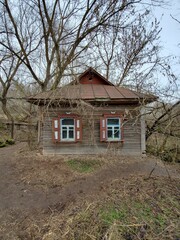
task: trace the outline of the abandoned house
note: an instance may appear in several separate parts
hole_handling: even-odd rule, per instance
[[[39,123],[38,138],[42,145],[44,155],[55,154],[92,154],[107,153],[107,151],[114,151],[118,154],[140,154],[145,152],[145,122],[141,112],[142,106],[156,100],[156,96],[139,93],[123,87],[117,87],[106,79],[92,68],[90,68],[80,75],[78,79],[62,87],[35,95],[28,98],[28,102],[38,105],[39,113]]]

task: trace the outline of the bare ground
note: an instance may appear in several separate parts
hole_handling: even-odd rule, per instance
[[[41,238],[49,231],[48,229],[42,230],[53,213],[57,212],[62,215],[69,209],[76,211],[81,202],[93,202],[107,197],[110,188],[113,183],[118,182],[119,192],[123,191],[125,183],[137,176],[143,179],[147,179],[152,171],[151,177],[167,178],[171,178],[171,181],[176,181],[180,178],[178,165],[165,165],[157,159],[152,157],[143,157],[145,158],[136,157],[98,156],[99,166],[93,173],[78,173],[74,171],[67,165],[67,161],[75,156],[43,157],[38,151],[28,151],[25,144],[20,143],[15,145],[0,149],[0,239],[62,239],[51,236],[50,238]],[[84,158],[86,160],[97,160],[97,156],[76,156],[76,158]],[[32,231],[36,233],[27,232],[28,227],[34,220],[36,223]],[[64,239],[76,239],[74,238],[61,238]],[[38,230],[41,234],[37,234]],[[34,236],[40,236],[39,238]]]

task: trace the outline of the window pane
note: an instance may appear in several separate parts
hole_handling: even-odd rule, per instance
[[[109,118],[108,120],[107,118],[107,125],[119,125],[119,119],[118,118],[114,118],[113,120],[113,118]]]
[[[69,138],[72,139],[74,138],[74,131],[70,130],[69,133]]]
[[[62,120],[61,124],[64,125],[74,125],[74,119],[66,118],[67,119],[62,119]]]
[[[63,139],[67,139],[67,130],[63,130],[62,133],[62,137]]]
[[[120,134],[119,128],[118,130],[116,130],[114,128],[114,138],[119,138]]]
[[[112,129],[108,129],[108,138],[112,138],[113,136],[113,134]]]

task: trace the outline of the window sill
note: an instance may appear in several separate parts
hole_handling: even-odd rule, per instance
[[[78,141],[73,140],[71,141],[60,141],[59,143],[67,144],[76,143]]]
[[[107,140],[104,142],[109,143],[124,143],[124,140]]]
[[[75,139],[71,139],[73,140],[62,140],[59,142],[75,142]]]
[[[77,141],[73,140],[71,141],[56,141],[53,143],[58,144],[70,144],[77,143]]]

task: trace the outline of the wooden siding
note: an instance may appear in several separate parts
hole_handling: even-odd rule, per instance
[[[104,84],[102,85],[107,84],[108,86],[108,83],[107,83],[99,76],[93,73],[90,74],[89,72],[87,73],[81,77],[82,78],[78,81],[82,84],[94,84],[92,85],[96,84],[94,85],[99,84]]]
[[[135,118],[129,118],[123,122],[124,134],[124,142],[112,143],[100,142],[100,117],[104,114],[111,114],[111,112],[122,113],[126,110],[132,110],[132,106],[123,105],[125,106],[111,106],[103,107],[99,108],[90,114],[82,114],[82,127],[83,125],[82,141],[74,143],[53,143],[52,138],[52,118],[56,117],[60,114],[64,114],[70,111],[69,109],[57,109],[49,110],[47,114],[45,114],[43,122],[44,122],[43,127],[43,152],[45,155],[52,154],[90,154],[107,153],[107,151],[112,151],[121,154],[141,154],[141,122]]]

